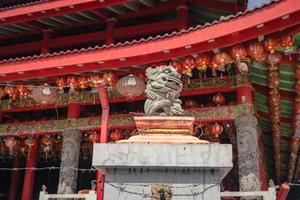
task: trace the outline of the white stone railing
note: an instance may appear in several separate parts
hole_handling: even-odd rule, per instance
[[[68,199],[68,200],[72,199],[77,200],[77,199],[84,200],[96,200],[96,195],[95,191],[90,191],[90,193],[86,194],[47,194],[47,192],[43,191],[41,191],[39,196],[39,200],[55,200],[60,199],[58,200]]]
[[[276,191],[275,187],[270,187],[269,186],[268,191],[259,191],[243,192],[239,191],[239,192],[221,192],[221,197],[253,197],[251,198],[259,197],[263,197],[263,199],[261,200],[276,200]]]

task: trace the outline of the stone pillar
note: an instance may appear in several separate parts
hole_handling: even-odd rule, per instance
[[[77,175],[78,171],[74,169],[78,168],[79,160],[80,147],[81,137],[81,131],[72,129],[74,130],[69,129],[71,130],[65,130],[63,133],[63,140],[61,158],[60,171],[58,189],[58,193],[63,194],[74,193],[76,192],[77,182]]]
[[[239,175],[240,191],[261,191],[261,179],[260,175],[259,156],[259,152],[257,134],[257,119],[253,116],[248,116],[240,116],[235,119],[235,123],[237,134],[237,145],[238,155]]]

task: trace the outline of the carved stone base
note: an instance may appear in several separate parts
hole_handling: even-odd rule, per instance
[[[116,143],[162,143],[167,144],[173,143],[196,144],[205,144],[210,142],[205,140],[201,140],[193,135],[193,126],[195,119],[194,117],[187,117],[153,116],[145,116],[141,117],[134,117],[134,120],[139,133],[139,135],[133,136],[126,140],[121,140]]]

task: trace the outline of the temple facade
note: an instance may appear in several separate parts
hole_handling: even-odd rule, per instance
[[[300,0],[271,0],[258,3],[245,0],[28,0],[10,0],[0,3],[0,200],[67,199],[113,200],[122,199],[176,200],[189,199],[222,199],[257,198],[282,200],[299,198],[300,170],[299,154],[300,80]]]

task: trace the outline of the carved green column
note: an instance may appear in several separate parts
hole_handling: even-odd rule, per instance
[[[79,160],[80,146],[81,136],[81,132],[78,130],[76,130],[72,129],[74,130],[65,130],[63,133],[63,140],[61,158],[60,172],[58,188],[58,193],[63,194],[75,193],[76,192],[77,180],[77,175],[78,171],[74,169],[78,168]]]
[[[261,191],[261,179],[260,175],[259,156],[259,152],[257,134],[257,120],[254,116],[250,115],[244,115],[236,118],[235,123],[237,134],[237,147],[238,155],[239,175],[240,191]]]

